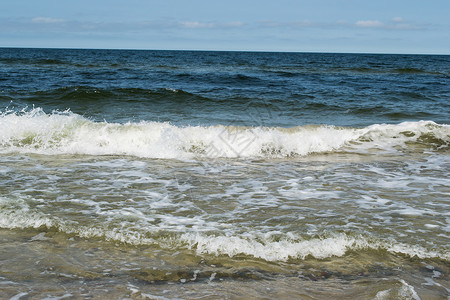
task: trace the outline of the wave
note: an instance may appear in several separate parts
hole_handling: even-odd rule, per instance
[[[437,75],[435,74],[441,75],[440,73],[434,72],[427,72],[426,70],[418,68],[397,68],[393,70],[395,72],[393,73],[406,74],[428,74]]]
[[[12,65],[27,65],[44,66],[65,65],[72,65],[72,63],[71,62],[58,59],[42,58],[41,59],[25,58],[13,57],[15,58],[0,58],[0,62],[1,64]]]
[[[246,255],[261,259],[268,261],[286,261],[290,259],[304,259],[311,257],[318,259],[324,259],[335,256],[342,257],[351,251],[378,250],[420,258],[438,258],[446,260],[450,260],[450,252],[426,249],[420,246],[409,245],[400,243],[393,241],[382,241],[361,236],[354,236],[343,233],[335,234],[331,234],[327,236],[319,236],[308,239],[299,238],[292,234],[287,234],[280,239],[273,239],[271,234],[247,236],[209,236],[202,234],[187,233],[180,236],[181,241],[187,244],[189,249],[194,249],[199,256],[203,254],[226,255],[232,257],[239,255]]]
[[[176,102],[184,103],[185,102],[200,101],[214,101],[211,99],[207,98],[181,90],[177,90],[164,88],[158,89],[124,88],[105,89],[89,86],[69,86],[60,88],[31,93],[26,99],[31,101],[35,100],[41,102],[48,100],[52,102],[58,102],[65,103],[65,101],[74,101],[77,103],[95,101],[96,105],[99,101],[104,100],[110,102],[114,100],[127,101],[153,101]]]
[[[311,125],[288,128],[270,127],[206,126],[194,126],[178,127],[166,122],[111,123],[105,122],[95,122],[69,111],[56,111],[47,114],[40,107],[19,112],[7,111],[0,113],[0,153],[19,152],[49,155],[66,154],[95,155],[125,155],[149,158],[190,159],[198,157],[211,158],[225,157],[230,158],[285,158],[303,156],[318,153],[327,153],[336,151],[369,153],[375,151],[428,150],[448,150],[450,143],[450,125],[440,125],[431,121],[405,122],[398,124],[376,124],[362,128],[339,127],[324,125]]]
[[[447,77],[450,75],[445,72],[440,72],[432,70],[428,70],[424,68],[392,68],[381,66],[376,66],[371,68],[365,67],[360,67],[350,68],[346,67],[338,68],[334,68],[330,69],[331,72],[342,73],[358,74],[371,75],[386,75],[390,74],[397,75],[421,75],[425,76],[426,75]]]
[[[82,238],[93,239],[100,239],[110,242],[118,242],[131,245],[155,245],[167,249],[186,249],[194,252],[200,256],[208,255],[233,257],[240,256],[249,256],[271,262],[312,258],[319,259],[326,259],[332,257],[342,257],[352,252],[371,251],[379,251],[415,257],[421,259],[434,258],[450,261],[450,251],[443,249],[428,249],[418,245],[411,245],[397,242],[393,240],[382,240],[359,235],[354,235],[347,233],[332,233],[327,235],[307,237],[302,237],[292,233],[268,232],[269,233],[249,232],[244,234],[224,235],[190,232],[182,233],[172,232],[141,230],[133,226],[129,228],[123,226],[115,227],[108,224],[94,226],[86,225],[79,225],[75,221],[68,222],[59,218],[33,212],[27,207],[18,207],[14,203],[14,209],[8,208],[8,200],[0,197],[0,228],[13,229],[26,229],[31,228],[38,229],[44,232],[49,231],[56,231]]]
[[[314,68],[306,66],[295,66],[282,68],[278,67],[270,67],[264,68],[264,72],[272,73],[282,77],[291,78],[314,74],[342,74],[365,75],[363,76],[373,75],[377,76],[384,75],[417,75],[426,76],[449,77],[448,72],[437,71],[424,68],[393,68],[388,65],[376,65],[372,67],[346,67]]]

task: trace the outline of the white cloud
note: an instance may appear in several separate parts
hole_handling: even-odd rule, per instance
[[[180,22],[181,27],[186,28],[194,29],[203,28],[211,28],[215,27],[215,24],[211,23],[197,22]]]
[[[32,23],[49,24],[59,23],[63,23],[64,21],[63,19],[59,19],[46,17],[36,17],[31,20],[32,22]]]
[[[225,28],[236,28],[243,27],[246,23],[239,21],[230,22],[226,23],[205,22],[197,22],[199,21],[192,22],[184,21],[178,23],[181,28],[194,29],[205,29],[218,28],[216,29]]]
[[[357,21],[356,24],[357,27],[372,28],[380,28],[385,27],[385,24],[380,21],[376,20],[360,20],[362,21]]]
[[[390,30],[417,30],[424,29],[426,28],[422,25],[417,25],[413,23],[409,23],[404,21],[404,19],[400,17],[396,17],[389,21],[385,23],[384,23],[378,20],[361,20],[356,22],[355,25],[356,27],[363,28],[383,29]]]
[[[287,30],[310,30],[319,29],[323,30],[346,29],[353,30],[357,29],[362,30],[391,30],[395,31],[414,30],[422,30],[427,29],[427,25],[407,21],[398,16],[387,20],[376,19],[368,20],[361,19],[356,22],[349,22],[342,19],[332,22],[318,22],[307,20],[308,19],[293,21],[282,21],[264,20],[257,22],[228,21],[228,22],[203,21],[163,20],[151,20],[140,22],[85,22],[38,16],[23,24],[19,24],[15,25],[16,28],[23,27],[30,31],[39,30],[48,30],[50,26],[54,30],[58,30],[63,31],[69,29],[73,32],[80,32],[99,33],[104,32],[111,33],[136,32],[152,30],[170,30],[174,32],[181,30],[201,31],[205,30],[236,31],[244,32],[245,30],[252,31],[256,29]]]

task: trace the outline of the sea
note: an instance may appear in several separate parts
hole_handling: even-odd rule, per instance
[[[0,48],[0,299],[436,299],[450,299],[450,55],[424,55],[121,50]]]

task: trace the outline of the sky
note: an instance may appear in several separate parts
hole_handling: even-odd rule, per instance
[[[250,0],[41,0],[0,0],[0,47],[86,48],[131,49],[263,51],[314,52],[440,54],[450,54],[450,0]]]

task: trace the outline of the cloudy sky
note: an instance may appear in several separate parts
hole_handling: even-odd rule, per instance
[[[117,49],[169,49],[271,51],[324,52],[404,53],[450,54],[450,0],[250,0],[51,0],[0,0],[0,47],[112,48]]]

